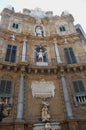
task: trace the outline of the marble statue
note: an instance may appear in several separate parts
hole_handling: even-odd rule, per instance
[[[43,58],[44,54],[41,48],[38,53],[38,61],[39,61],[43,62]]]
[[[37,28],[36,26],[36,35],[40,37],[41,36],[43,36],[43,31],[41,27],[42,26],[38,26]]]
[[[45,102],[43,102],[42,113],[42,122],[44,122],[49,121],[50,117],[50,114],[48,112],[48,108],[49,104]]]

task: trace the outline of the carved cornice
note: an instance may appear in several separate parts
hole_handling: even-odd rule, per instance
[[[41,37],[37,37],[33,35],[29,34],[26,34],[18,33],[8,30],[0,28],[0,38],[5,40],[8,41],[12,42],[13,44],[13,42],[20,43],[24,40],[22,39],[26,39],[28,43],[29,42],[45,42],[49,43],[50,42],[54,43],[54,39],[56,39],[56,41],[58,41],[59,46],[60,44],[64,44],[64,39],[67,39],[68,43],[72,44],[71,43],[73,44],[74,42],[79,40],[80,42],[81,38],[80,35],[78,33],[74,33],[66,35],[62,36],[64,35],[61,36],[57,34],[52,34],[51,36]],[[15,41],[13,41],[11,37],[14,33],[16,37]]]
[[[30,65],[30,63],[26,62],[13,63],[5,62],[0,62],[0,70],[4,70],[11,71],[17,72],[16,73],[20,71],[20,72],[29,73],[27,74],[31,73],[38,74],[36,73],[45,74],[50,74],[51,73],[56,74],[71,73],[84,72],[86,69],[86,64],[65,64],[61,63],[54,66],[53,65],[51,66],[44,66]]]

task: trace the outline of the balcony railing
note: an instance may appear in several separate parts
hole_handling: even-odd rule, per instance
[[[0,58],[0,62],[9,63],[13,64],[13,63],[26,62],[33,66],[52,66],[57,65],[57,63],[56,58],[52,58],[46,62],[40,62],[35,60],[37,59],[33,58],[29,58],[29,56],[26,56],[25,62],[24,59],[22,62],[22,56],[20,55],[21,56],[17,56],[15,62],[11,62],[9,59],[9,61],[5,61],[5,58],[1,57]]]
[[[75,104],[86,104],[86,93],[79,93],[81,94],[76,94],[74,97]]]
[[[86,55],[85,54],[83,55],[75,56],[76,58],[76,63],[79,64],[77,63],[82,64],[86,63]],[[63,63],[67,63],[67,62],[65,58],[66,57],[61,57],[62,64]],[[76,64],[72,62],[71,62],[71,64]]]
[[[48,62],[35,62],[37,61],[33,58],[29,58],[29,56],[26,56],[26,57],[25,61],[22,61],[22,56],[20,55],[21,56],[16,56],[16,58],[15,62],[7,61],[6,62],[4,56],[5,58],[5,54],[0,54],[0,62],[3,62],[7,63],[7,62],[12,64],[13,63],[26,62],[27,62],[31,65],[34,66],[52,66],[56,65],[60,63],[67,63],[66,59],[64,59],[66,58],[61,56],[61,59],[60,57],[56,57],[54,58],[48,59]],[[76,56],[76,63],[73,63],[73,62],[70,64],[86,64],[86,55],[82,55],[80,56]],[[59,59],[60,59],[60,60],[59,61]]]

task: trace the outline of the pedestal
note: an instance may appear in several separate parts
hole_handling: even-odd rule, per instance
[[[14,130],[24,130],[24,121],[18,121],[16,120],[14,128]]]
[[[46,123],[38,123],[33,125],[33,130],[45,130],[46,129],[45,126],[46,128]],[[51,130],[61,130],[61,128],[60,124],[55,122],[56,123],[49,123],[48,122],[49,126],[48,130],[49,130],[49,127],[50,129]],[[50,127],[51,126],[51,129]]]

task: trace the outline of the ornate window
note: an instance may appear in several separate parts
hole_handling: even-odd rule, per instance
[[[11,93],[11,87],[12,81],[6,80],[1,80],[0,83],[0,95],[10,95]]]
[[[13,23],[12,27],[15,29],[18,29],[19,25],[17,23]]]
[[[15,62],[16,58],[16,56],[17,46],[13,45],[8,45],[7,48],[5,57],[5,61],[11,62]]]
[[[75,93],[80,93],[85,92],[85,90],[82,80],[76,80],[72,81],[72,82]]]
[[[59,28],[61,33],[62,32],[66,31],[65,27],[64,26],[60,26]]]
[[[22,26],[21,21],[17,20],[19,19],[14,19],[13,21],[9,23],[8,29],[14,32],[16,32],[20,33],[22,30]]]
[[[72,82],[75,94],[74,97],[75,104],[86,104],[86,91],[84,87],[83,81],[81,80],[76,80],[72,81]]]
[[[42,26],[38,25],[35,27],[35,32],[36,36],[40,37],[44,37],[44,31]]]
[[[0,103],[4,102],[6,104],[10,103],[11,98],[12,86],[12,81],[8,80],[0,80]]]
[[[68,48],[64,48],[64,52],[67,63],[70,64],[77,63],[76,58],[74,54],[74,52],[72,48],[70,47]]]

